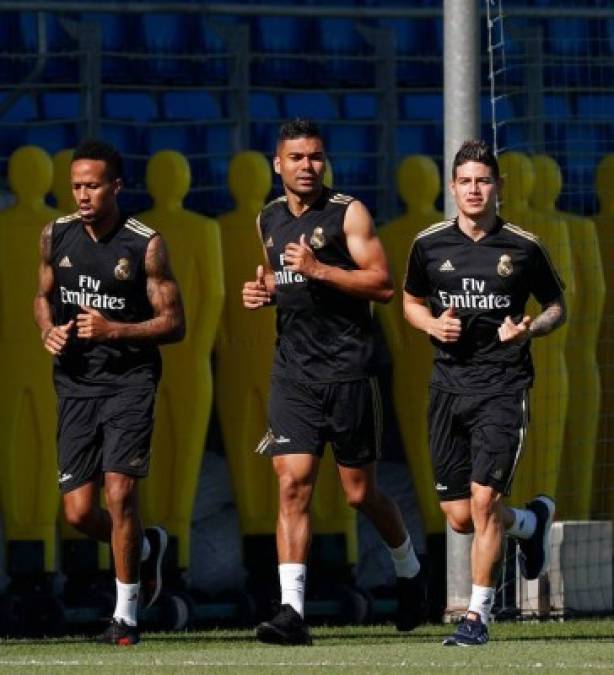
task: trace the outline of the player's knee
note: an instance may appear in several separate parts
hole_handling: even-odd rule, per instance
[[[473,522],[471,518],[465,519],[461,519],[449,516],[448,515],[447,521],[450,526],[456,533],[461,534],[471,534],[474,530]]]
[[[133,510],[136,505],[136,497],[133,483],[129,481],[115,481],[105,485],[105,495],[107,506],[111,514],[124,512]]]
[[[372,495],[370,495],[367,486],[354,486],[350,489],[346,489],[345,494],[347,504],[354,509],[360,510],[366,507],[372,500]]]
[[[300,508],[308,506],[310,500],[312,489],[312,485],[295,480],[292,476],[281,476],[279,480],[280,490],[280,507],[282,510]]]
[[[481,491],[472,493],[471,505],[474,521],[488,519],[497,511],[497,502],[495,496],[489,491]]]
[[[77,504],[64,504],[64,516],[67,523],[68,524],[78,530],[83,530],[87,529],[87,526],[91,517],[91,512],[89,509]]]
[[[460,534],[471,534],[474,530],[473,521],[470,509],[468,508],[449,508],[447,503],[443,503],[442,508],[448,523],[452,530]]]

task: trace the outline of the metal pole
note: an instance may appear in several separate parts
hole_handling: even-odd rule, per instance
[[[478,8],[478,0],[444,0],[444,170],[444,184],[450,180],[452,163],[454,155],[464,140],[480,137],[480,14]],[[446,190],[445,211],[447,218],[455,214],[455,208],[451,195]]]
[[[444,12],[444,185],[450,180],[454,155],[464,140],[479,137],[480,133],[480,15],[477,0],[444,0],[443,6]],[[448,525],[446,539],[447,577],[447,597],[446,618],[453,619],[466,609],[470,599],[471,585],[471,571],[470,556],[472,537],[455,533]],[[452,217],[456,210],[452,197],[447,189],[445,195],[445,217]]]

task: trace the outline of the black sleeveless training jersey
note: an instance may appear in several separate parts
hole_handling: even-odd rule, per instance
[[[499,342],[498,329],[508,315],[516,323],[523,318],[527,301],[531,293],[542,305],[551,302],[562,295],[564,286],[552,264],[545,248],[536,236],[498,218],[495,229],[476,242],[460,230],[456,219],[436,224],[420,232],[415,238],[410,253],[404,289],[411,295],[427,299],[433,315],[438,318],[447,307],[454,306],[462,324],[461,337],[456,343],[443,343],[431,338],[436,350],[431,386],[455,393],[505,393],[532,385],[534,371],[528,342],[521,345]]]
[[[284,247],[291,242],[298,243],[303,234],[318,260],[325,264],[348,270],[358,269],[348,250],[343,226],[347,207],[354,198],[325,189],[312,206],[299,217],[293,216],[287,205],[287,199],[284,195],[265,206],[260,215],[260,230],[269,261],[275,275],[277,313],[277,346],[273,369],[273,376],[304,382],[323,383],[357,380],[372,374],[373,347],[373,322],[368,301],[348,295],[327,284],[306,278],[284,266]]]
[[[153,318],[153,310],[148,300],[146,289],[145,252],[149,242],[156,232],[133,218],[128,219],[100,240],[95,241],[88,235],[77,213],[56,220],[53,224],[52,235],[51,263],[54,275],[53,316],[55,325],[64,324],[77,317],[81,306],[93,307],[112,322],[137,323]],[[54,360],[54,384],[60,397],[91,397],[109,395],[127,387],[140,388],[155,385],[160,377],[161,363],[158,348],[152,344],[116,340],[105,342],[99,342],[78,338],[74,326],[65,352]]]

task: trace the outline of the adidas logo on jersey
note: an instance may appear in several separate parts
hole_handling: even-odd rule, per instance
[[[68,256],[64,256],[60,261],[58,265],[59,267],[70,268],[73,266]]]
[[[274,244],[272,236],[268,236],[270,237],[266,240],[265,247],[267,248],[271,248],[275,245]]]
[[[440,265],[439,270],[439,271],[446,272],[451,271],[455,271],[455,268],[452,263],[448,258],[445,262]]]

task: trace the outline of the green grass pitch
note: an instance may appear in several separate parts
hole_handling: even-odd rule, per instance
[[[541,674],[598,673],[614,673],[614,619],[601,620],[536,623],[501,623],[491,626],[491,643],[479,648],[441,647],[441,639],[451,631],[449,626],[424,626],[409,634],[399,634],[390,626],[321,627],[313,630],[314,643],[312,647],[279,647],[259,644],[253,639],[251,631],[215,631],[144,634],[142,643],[134,647],[113,647],[94,644],[78,637],[43,640],[0,640],[0,673],[198,673],[235,675],[324,673],[328,675],[362,673],[382,675],[405,673],[537,673]]]

